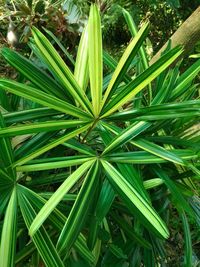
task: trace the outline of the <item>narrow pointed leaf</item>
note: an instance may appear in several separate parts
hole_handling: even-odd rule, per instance
[[[196,158],[197,156],[198,155],[193,152],[188,150],[186,150],[184,154],[184,149],[182,155],[181,151],[176,154],[172,152],[174,151],[169,151],[164,148],[145,139],[139,138],[141,139],[135,139],[130,141],[130,136],[129,139],[130,143],[136,146],[141,148],[146,151],[163,159],[178,164],[186,166],[189,166],[189,164],[184,158],[188,159]],[[122,134],[124,132],[118,127],[109,127],[108,123],[103,123],[103,125],[116,135]],[[121,137],[119,136],[118,138],[118,135],[114,140],[114,141]],[[122,161],[118,158],[119,162],[123,162],[123,158],[122,156]],[[125,160],[124,162],[128,163],[129,162]],[[135,164],[137,160],[135,157]],[[182,158],[178,155],[181,155],[183,158]],[[157,159],[155,159],[156,163]],[[129,155],[129,154],[130,153],[126,154]],[[154,158],[151,159],[154,160]],[[192,166],[189,167],[192,168]],[[136,125],[137,127],[137,122]],[[136,152],[131,152],[134,153]],[[129,163],[131,162],[130,160]]]
[[[88,161],[82,165],[65,180],[62,184],[56,191],[43,207],[37,215],[33,222],[32,223],[29,230],[30,235],[32,236],[36,233],[39,228],[58,204],[62,199],[64,196],[71,188],[89,168],[93,162],[94,161]]]
[[[45,145],[51,141],[51,139],[55,138],[57,132],[50,132],[48,133],[39,133],[35,135],[32,135],[30,139],[28,139],[24,143],[22,139],[22,145],[18,147],[15,151],[15,162],[19,160],[21,158],[23,158],[28,155]],[[23,139],[23,136],[22,137]]]
[[[132,240],[141,246],[148,249],[151,249],[151,244],[143,238],[140,234],[136,233],[132,227],[127,223],[126,222],[124,219],[117,215],[113,213],[111,213],[112,218],[115,220],[120,227],[120,229],[121,227],[126,234],[127,234],[128,238],[132,239]]]
[[[64,267],[64,265],[53,244],[47,232],[43,226],[38,230],[38,231],[32,238],[33,241],[38,251],[46,266],[53,267]],[[19,189],[19,203],[22,214],[23,217],[26,224],[27,228],[29,228],[33,220],[36,215],[36,213],[30,202],[27,198],[23,193],[20,193],[20,186]]]
[[[35,150],[31,153],[26,156],[21,158],[13,164],[15,165],[13,166],[18,166],[23,164],[39,156],[57,146],[67,141],[88,129],[90,127],[90,123],[89,125],[84,126],[69,133],[55,140],[36,150]]]
[[[75,78],[79,85],[82,90],[85,91],[88,85],[89,77],[89,73],[88,54],[89,53],[88,46],[89,45],[88,38],[88,26],[86,26],[82,34],[79,45],[76,60],[74,74]]]
[[[182,222],[183,226],[184,234],[184,239],[185,243],[184,245],[185,249],[184,260],[184,266],[191,267],[193,266],[193,262],[192,258],[193,254],[192,244],[191,235],[190,227],[188,221],[188,220],[184,212],[181,215]]]
[[[117,163],[117,167],[122,175],[122,176],[126,177],[127,182],[129,182],[132,187],[140,194],[142,198],[146,200],[146,201],[150,203],[150,198],[147,192],[144,187],[143,182],[141,175],[137,170],[136,167],[129,164],[125,164]]]
[[[8,111],[12,110],[11,109],[9,101],[8,96],[5,91],[0,91],[0,106],[4,109]]]
[[[1,184],[2,180],[5,185],[5,181],[6,179],[8,183],[13,182],[13,178],[12,178],[8,175],[4,169],[0,169],[0,182]]]
[[[123,14],[132,36],[134,37],[137,36],[138,32],[138,29],[131,15],[127,10],[123,9]],[[142,71],[146,70],[149,66],[147,55],[145,49],[143,45],[142,44],[138,52],[139,56],[141,60],[142,70],[140,71]],[[148,86],[149,91],[148,89],[149,96],[148,94],[149,102],[150,103],[151,103],[152,97],[152,89],[151,82]]]
[[[74,120],[68,120],[64,121],[60,120],[62,121],[53,121],[45,122],[33,123],[28,125],[12,126],[14,127],[4,128],[0,129],[0,137],[9,136],[14,136],[26,134],[42,132],[46,132],[58,130],[63,129],[75,128],[76,126],[80,126],[85,123],[84,121]]]
[[[159,178],[163,179],[164,182],[169,189],[173,197],[176,201],[176,206],[182,209],[190,214],[191,217],[193,217],[193,213],[192,209],[189,204],[183,196],[182,194],[176,185],[169,176],[164,170],[158,167],[152,169],[154,170],[154,171]]]
[[[147,22],[140,30],[136,36],[135,36],[126,49],[117,66],[117,67],[114,72],[105,94],[103,100],[102,106],[104,106],[109,100],[122,80],[130,65],[133,59],[136,55],[138,52],[140,47],[147,36],[149,29],[149,25]]]
[[[47,108],[34,108],[36,109],[31,109],[19,111],[11,112],[3,114],[4,122],[5,120],[6,125],[11,125],[9,124],[17,123],[25,121],[29,121],[31,120],[38,119],[46,117],[49,117],[60,114],[62,113],[53,109]]]
[[[161,157],[155,154],[153,154],[149,151],[133,151],[135,152],[117,153],[113,154],[109,154],[109,161],[115,162],[118,163],[139,164],[149,164],[160,163],[164,163],[169,161],[169,159]],[[176,157],[182,160],[190,160],[198,158],[197,154],[191,150],[181,149],[174,149],[172,150],[166,150],[167,155],[165,154],[166,157],[168,155],[172,156],[171,153],[173,153],[173,158]],[[132,143],[136,144],[136,141],[132,141]],[[108,159],[108,156],[107,158],[106,154],[104,158]]]
[[[161,179],[159,178],[152,178],[154,179],[147,180],[143,182],[145,189],[147,189],[147,190],[161,185],[165,182]]]
[[[153,80],[172,63],[182,52],[182,50],[178,47],[179,48],[175,48],[164,55],[156,62],[136,78],[131,82],[125,86],[125,88],[106,105],[102,112],[102,117],[106,117],[113,113],[115,111],[129,101],[147,85]]]
[[[157,105],[168,101],[168,99],[170,99],[172,92],[173,89],[176,85],[176,83],[180,73],[179,71],[179,67],[177,66],[173,69],[174,68],[168,70],[168,73],[166,69],[162,74],[158,76],[156,87],[157,88],[157,92],[154,98],[151,103],[153,105]]]
[[[132,139],[151,126],[151,123],[146,122],[142,121],[141,122],[137,122],[132,124],[123,131],[115,138],[114,139],[105,149],[102,154],[103,155],[107,154],[107,153],[112,151],[113,150],[118,148],[123,144],[124,144]]]
[[[90,169],[87,175],[79,192],[75,202],[69,215],[65,225],[59,237],[57,244],[57,248],[60,254],[64,251],[69,251],[71,247],[72,247],[80,232],[84,224],[87,217],[89,208],[91,203],[93,199],[94,194],[99,183],[98,182],[98,173],[99,165],[97,161]]]
[[[35,250],[36,252],[36,248],[33,242],[28,244],[17,253],[15,259],[15,265],[16,267],[18,263],[19,266],[20,263],[25,261],[25,258],[26,260],[29,256],[30,258],[32,254]]]
[[[158,145],[146,140],[141,138],[142,139],[137,140],[133,140],[132,143],[133,144],[138,147],[142,148],[142,149],[151,153],[166,160],[170,161],[174,163],[186,166],[188,165],[186,161],[185,161],[177,155],[172,152],[174,151],[169,151],[162,147]]]
[[[4,220],[2,232],[1,237],[0,258],[0,266],[3,267],[14,267],[15,256],[16,246],[16,242],[17,222],[17,195],[16,188],[14,188],[9,201],[6,212]]]
[[[135,167],[129,164],[122,164],[119,162],[117,162],[117,166],[119,170],[124,177],[126,177],[127,181],[135,188],[142,197],[148,201],[149,201],[149,197],[143,185],[141,176],[140,174]],[[102,139],[104,140],[106,145],[109,145],[110,142],[113,138],[110,132],[102,126],[103,132],[101,132]],[[128,155],[126,154],[131,152],[129,152],[123,153],[117,152],[122,150],[118,150],[114,155],[120,154],[124,154],[123,155],[122,157]],[[108,157],[110,162],[112,159],[112,154],[108,154],[110,155]],[[103,157],[106,158],[106,156]],[[105,134],[102,134],[103,133]]]
[[[190,84],[192,81],[200,71],[200,59],[199,59],[189,68],[181,75],[177,81],[177,85],[176,86],[172,92],[172,98],[175,99],[179,96],[185,91],[184,88],[187,88],[186,85]]]
[[[66,95],[64,93],[62,89],[55,81],[55,80],[48,75],[40,69],[32,62],[13,50],[7,48],[3,48],[5,49],[2,49],[1,53],[4,57],[9,63],[12,66],[16,69],[35,85],[43,91],[50,94],[62,99],[66,99]]]
[[[119,120],[119,121],[123,120],[125,121],[134,120],[145,118],[145,120],[152,119],[156,120],[180,117],[185,116],[187,116],[187,112],[190,115],[194,114],[198,115],[198,112],[200,112],[200,101],[198,100],[193,100],[191,101],[185,101],[182,103],[174,103],[157,105],[153,105],[143,108],[136,108],[124,111],[118,112],[108,117],[107,119],[112,120]]]
[[[79,152],[87,155],[92,156],[96,155],[95,151],[89,146],[86,145],[79,142],[75,139],[72,139],[62,144],[65,146],[75,150]]]
[[[0,162],[1,164],[2,172],[5,172],[7,176],[8,176],[12,179],[15,180],[16,176],[15,170],[9,166],[13,165],[12,164],[14,159],[13,157],[13,154],[10,140],[6,137],[4,138],[0,138]],[[0,110],[0,130],[5,127],[5,123],[2,115]]]
[[[99,11],[97,5],[93,4],[91,7],[90,12],[88,26],[88,30],[89,52],[89,64],[90,84],[91,92],[94,115],[97,117],[99,115],[102,96],[102,92],[103,70],[103,62],[102,47],[102,43],[101,24]]]
[[[134,21],[131,15],[127,10],[123,9],[123,14],[132,36],[133,37],[137,36],[138,32],[137,26],[136,26]],[[149,67],[147,56],[144,48],[141,44],[141,46],[138,52],[139,52],[140,58],[141,56],[143,68],[144,70],[148,68],[148,65]]]
[[[26,187],[20,185],[20,190],[27,198],[33,206],[35,209],[40,210],[44,205],[44,204],[48,201],[42,197],[41,198],[41,194],[39,195]],[[89,262],[93,262],[94,261],[94,257],[92,253],[87,247],[85,239],[81,233],[74,244],[74,248],[79,252],[81,256]],[[53,226],[60,231],[62,230],[65,223],[67,219],[67,217],[57,209],[55,208],[52,212],[48,218],[49,221],[52,225]]]
[[[50,31],[45,28],[43,28],[48,35],[54,40],[63,52],[67,57],[69,61],[70,61],[72,65],[75,65],[75,62],[72,56],[62,44],[58,38]]]
[[[0,193],[1,197],[0,204],[0,214],[5,214],[7,206],[8,206],[8,203],[10,199],[11,193],[12,195],[13,185],[13,181],[10,183],[9,184],[7,180],[5,180],[5,185],[1,179],[0,188]]]
[[[96,206],[95,211],[91,219],[90,226],[90,228],[88,240],[88,247],[91,249],[93,249],[96,243],[99,231],[100,225],[110,209],[113,202],[115,198],[115,193],[113,189],[108,180],[105,180],[102,186]]]
[[[12,81],[7,80],[5,79],[1,79],[0,82],[0,89],[3,89],[8,91],[21,97],[23,97],[32,101],[40,104],[54,109],[73,116],[82,118],[86,118],[90,117],[90,115],[78,108],[53,96],[49,96],[49,94],[42,92],[35,88],[27,85]]]
[[[115,71],[115,70],[117,67],[118,63],[108,52],[104,51],[103,52],[103,60],[106,65],[113,71]],[[127,84],[132,80],[130,76],[128,74],[124,74],[123,78],[122,76],[123,81]],[[112,78],[113,73],[110,73],[112,74],[108,74],[110,75],[105,77],[107,77],[111,76],[109,80],[109,83]],[[107,84],[106,89],[108,86]]]
[[[110,182],[119,195],[125,197],[125,199],[124,200],[129,202],[137,208],[140,213],[146,218],[151,225],[159,234],[165,238],[169,238],[169,233],[166,226],[154,209],[150,205],[146,200],[144,200],[141,196],[126,180],[111,164],[105,161],[102,161],[102,164],[108,176]]]
[[[38,163],[25,165],[17,167],[16,170],[20,172],[26,172],[46,170],[56,169],[69,167],[79,165],[91,159],[91,158],[83,156],[84,157],[76,157],[75,155],[74,159],[71,157],[63,159],[56,161],[57,162],[52,161],[45,163]]]
[[[84,109],[89,112],[91,111],[91,106],[89,101],[83,90],[82,91],[74,77],[74,76],[70,70],[57,52],[46,37],[37,29],[33,27],[32,33],[38,50],[40,51],[41,55],[45,60],[49,66],[51,70],[55,73],[58,79],[63,86],[63,87]]]

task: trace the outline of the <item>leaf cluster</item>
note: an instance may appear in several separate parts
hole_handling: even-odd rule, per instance
[[[164,240],[170,236],[168,224],[171,206],[175,207],[182,220],[185,238],[185,266],[192,266],[192,249],[188,216],[198,221],[199,217],[198,204],[191,200],[199,200],[195,181],[200,178],[199,161],[200,139],[198,125],[200,110],[200,100],[195,97],[198,85],[192,83],[200,68],[200,59],[183,73],[180,73],[178,65],[172,69],[168,68],[183,50],[179,47],[166,51],[158,61],[150,66],[143,45],[149,30],[149,24],[145,23],[138,32],[132,18],[125,9],[123,13],[134,38],[130,41],[119,62],[103,51],[100,14],[97,6],[92,4],[88,21],[81,38],[74,67],[70,69],[45,35],[34,27],[32,31],[31,47],[34,53],[45,66],[47,71],[42,70],[30,60],[5,47],[1,52],[4,57],[22,76],[22,80],[15,81],[6,79],[0,79],[0,101],[1,105],[0,122],[0,203],[1,225],[0,267],[23,266],[28,262],[35,266],[43,262],[45,266],[55,267],[68,266],[154,266],[166,262],[167,258],[164,248]],[[103,63],[107,64],[111,72],[103,78]]]

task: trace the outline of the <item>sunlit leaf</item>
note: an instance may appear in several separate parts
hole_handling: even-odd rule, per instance
[[[15,256],[16,247],[17,229],[17,193],[16,188],[14,188],[12,193],[7,207],[5,216],[3,226],[1,237],[0,256],[0,266],[5,267],[9,267],[14,266]]]
[[[53,210],[62,199],[64,196],[70,189],[80,178],[88,169],[91,165],[94,162],[92,161],[88,161],[82,165],[65,180],[62,184],[56,191],[48,201],[43,207],[37,215],[33,222],[32,223],[29,230],[30,235],[33,236],[35,233]]]
[[[88,36],[89,48],[88,46],[89,52],[89,64],[90,82],[92,101],[94,113],[95,117],[99,115],[102,96],[102,92],[103,70],[103,66],[102,45],[101,24],[99,11],[97,5],[93,4],[91,7],[90,12],[88,26]]]

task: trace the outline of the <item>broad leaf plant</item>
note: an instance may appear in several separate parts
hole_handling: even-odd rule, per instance
[[[197,193],[196,182],[199,178],[199,156],[200,140],[197,124],[200,113],[200,101],[197,95],[198,85],[193,81],[200,69],[200,59],[183,73],[179,72],[179,62],[174,68],[169,68],[182,52],[181,48],[167,49],[157,62],[150,66],[144,46],[149,30],[149,24],[145,22],[138,32],[129,13],[124,10],[124,16],[133,37],[118,62],[103,50],[99,8],[94,4],[90,8],[89,20],[82,34],[75,63],[68,66],[44,34],[36,28],[32,28],[32,37],[30,45],[34,54],[42,64],[40,69],[33,61],[8,48],[2,49],[1,53],[8,63],[20,73],[20,77],[17,81],[0,78],[0,204],[1,226],[0,267],[23,266],[45,266],[51,267],[74,266],[155,266],[166,259],[164,252],[164,240],[170,237],[170,211],[173,207],[183,224],[186,245],[185,262],[191,265],[192,259],[190,231],[187,217],[196,218],[195,204],[191,201]],[[103,63],[109,68],[110,72],[103,76]]]

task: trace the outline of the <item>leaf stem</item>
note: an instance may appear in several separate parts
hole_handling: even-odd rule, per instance
[[[82,143],[84,143],[86,139],[91,132],[95,127],[99,120],[99,117],[95,119],[92,125],[88,130],[86,134],[83,138]]]

